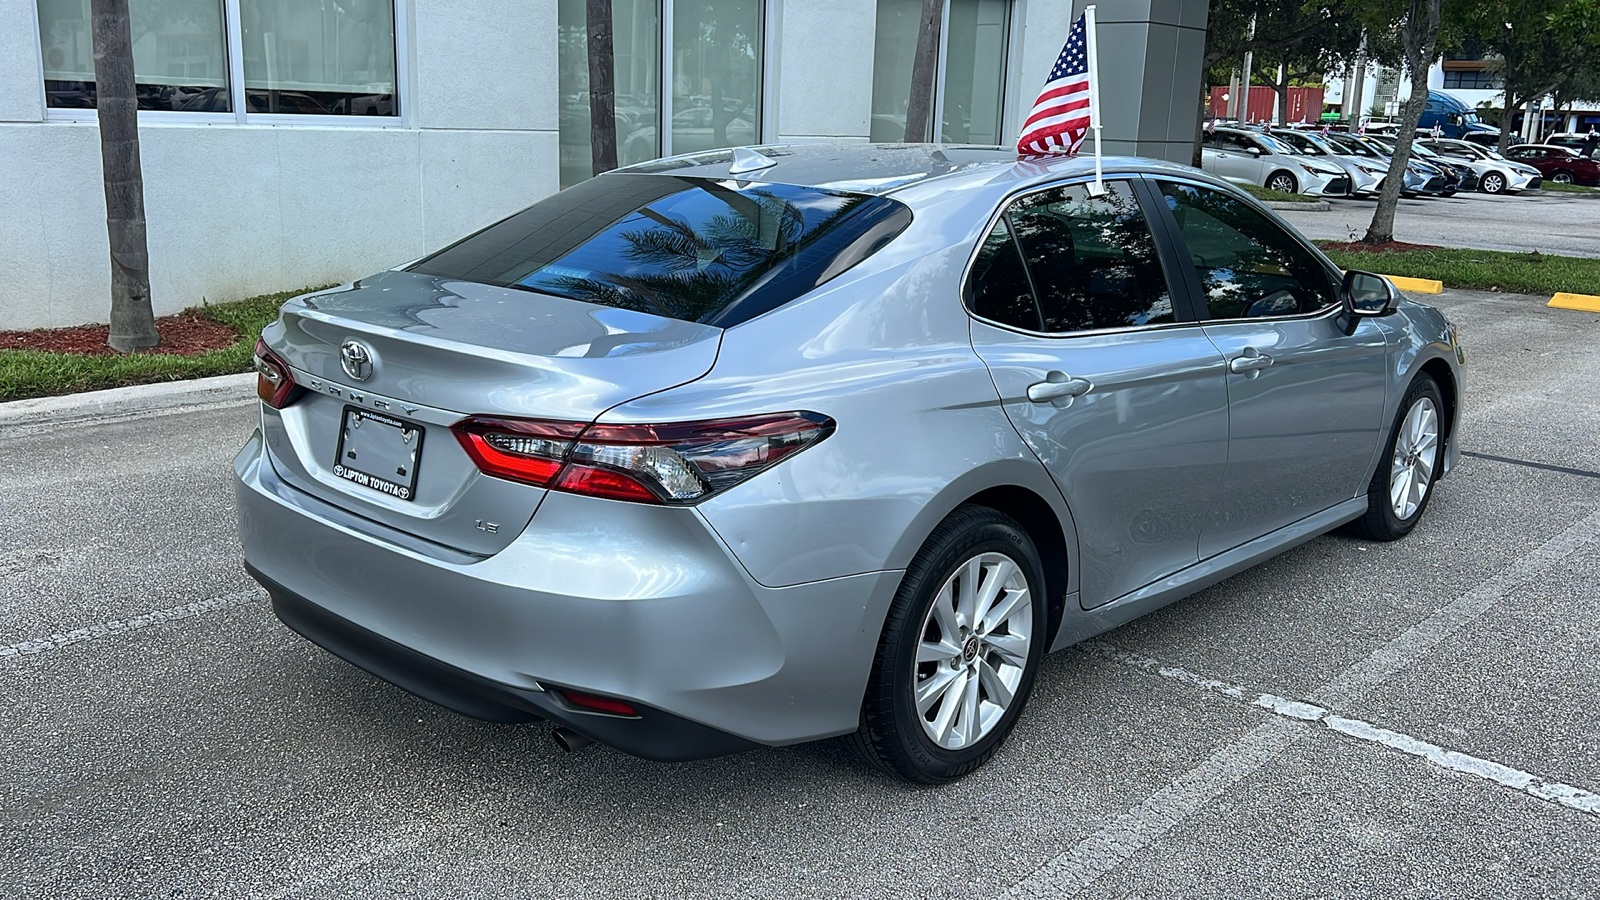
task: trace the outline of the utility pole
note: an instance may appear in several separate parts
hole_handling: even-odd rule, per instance
[[[1245,51],[1243,67],[1243,82],[1241,95],[1243,116],[1240,121],[1244,124],[1249,124],[1250,86],[1253,63],[1253,49]],[[1256,28],[1256,17],[1252,13],[1248,33],[1248,40],[1253,42]]]

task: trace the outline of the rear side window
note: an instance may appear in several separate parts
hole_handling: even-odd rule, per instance
[[[1153,240],[1136,197],[1126,181],[1110,181],[1101,197],[1091,197],[1084,185],[1064,186],[1030,194],[1013,203],[984,241],[968,278],[967,297],[971,312],[985,319],[1028,330],[1055,334],[1171,323],[1175,321],[1172,301]]]
[[[870,255],[902,231],[911,221],[910,209],[889,198],[799,186],[631,173],[597,177],[554,195],[411,266],[411,272],[527,290],[722,327],[732,326],[790,302]]]

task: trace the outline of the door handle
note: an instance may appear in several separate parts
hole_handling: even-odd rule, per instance
[[[1041,382],[1030,385],[1027,390],[1028,400],[1038,403],[1048,402],[1064,398],[1075,398],[1088,392],[1093,387],[1092,383],[1085,379],[1071,377],[1057,371],[1053,371],[1047,374],[1047,379],[1061,379]]]
[[[1272,365],[1273,361],[1272,357],[1261,353],[1252,347],[1247,347],[1241,356],[1229,360],[1229,371],[1239,373],[1254,371],[1266,368]]]

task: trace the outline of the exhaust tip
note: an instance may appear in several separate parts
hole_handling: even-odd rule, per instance
[[[567,753],[575,752],[583,749],[593,743],[592,739],[563,726],[556,726],[552,732],[552,737],[557,746]]]

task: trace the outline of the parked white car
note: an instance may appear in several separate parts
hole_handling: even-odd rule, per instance
[[[1351,192],[1350,180],[1342,168],[1297,153],[1293,148],[1272,136],[1243,129],[1216,127],[1206,134],[1202,156],[1202,169],[1230,181],[1252,184],[1287,193],[1344,196]]]
[[[1356,197],[1369,198],[1377,195],[1381,189],[1382,179],[1387,175],[1388,167],[1386,161],[1349,156],[1342,147],[1325,140],[1319,135],[1301,131],[1274,133],[1273,138],[1289,145],[1304,155],[1316,158],[1320,161],[1341,167],[1350,180],[1349,194]]]
[[[1479,190],[1489,194],[1512,193],[1540,187],[1543,176],[1535,167],[1505,159],[1494,150],[1467,141],[1450,139],[1426,139],[1418,142],[1432,151],[1473,169],[1479,176]]]

